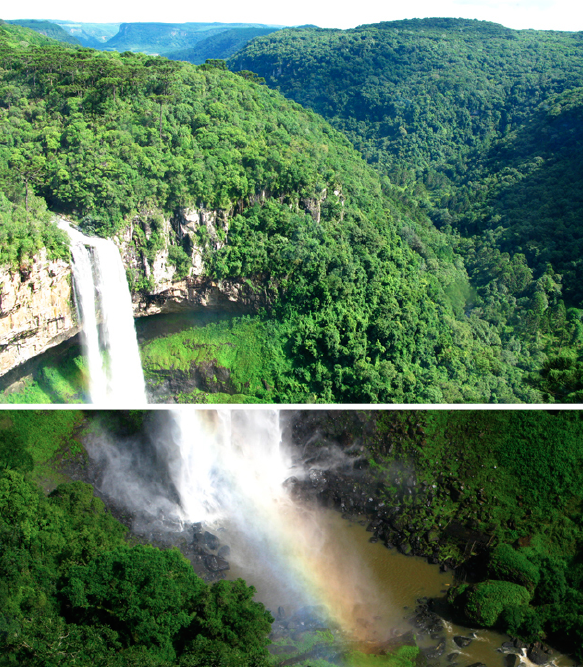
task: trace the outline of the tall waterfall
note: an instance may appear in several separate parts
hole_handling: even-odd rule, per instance
[[[187,523],[200,521],[224,527],[235,545],[230,558],[241,558],[246,572],[263,581],[276,582],[283,597],[296,599],[305,605],[318,605],[330,619],[355,638],[363,638],[368,632],[359,623],[362,608],[376,605],[382,615],[386,611],[368,573],[349,544],[338,549],[325,516],[318,508],[298,504],[289,495],[286,482],[292,476],[302,478],[306,473],[302,464],[294,465],[290,452],[283,443],[278,410],[224,410],[209,412],[192,410],[173,411],[169,415],[170,424],[161,429],[157,449],[166,459],[169,472],[178,493],[183,520]]]
[[[143,405],[147,402],[143,375],[134,325],[131,298],[124,269],[118,249],[111,240],[94,237],[87,237],[62,220],[59,225],[70,236],[73,261],[74,288],[79,319],[83,328],[83,343],[89,371],[89,398],[92,403],[126,408],[135,405]]]

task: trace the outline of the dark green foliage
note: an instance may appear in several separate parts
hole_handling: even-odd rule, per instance
[[[514,31],[492,23],[462,19],[433,18],[378,23],[349,30],[288,29],[254,40],[228,62],[233,70],[253,70],[289,97],[318,112],[346,134],[361,153],[383,176],[383,191],[409,203],[417,201],[420,215],[425,215],[448,236],[454,252],[462,256],[473,287],[463,301],[464,311],[492,325],[503,347],[506,361],[532,371],[530,383],[545,392],[545,401],[581,401],[581,319],[567,316],[569,308],[582,306],[580,266],[582,198],[581,169],[581,52],[583,45],[580,33]]]
[[[488,567],[488,575],[493,579],[508,581],[521,585],[532,591],[536,588],[540,578],[540,573],[538,569],[534,564],[530,562],[524,554],[514,549],[508,544],[501,543],[491,552]]]
[[[130,549],[123,547],[98,555],[85,566],[74,566],[69,569],[66,586],[62,590],[62,594],[71,608],[69,620],[86,625],[109,626],[115,630],[123,647],[128,647],[135,644],[143,645],[147,650],[154,649],[164,660],[173,661],[177,657],[172,643],[175,636],[190,625],[195,617],[195,608],[205,588],[204,582],[195,575],[188,561],[176,550],[161,551],[152,547],[138,545]]]
[[[12,430],[10,431],[0,431],[0,469],[6,469],[19,470],[23,472],[30,472],[33,468],[33,460],[31,455],[26,449],[26,442],[18,432]]]
[[[383,499],[387,506],[406,505],[403,533],[424,541],[425,550],[455,566],[458,572],[463,572],[463,563],[469,560],[469,574],[478,585],[462,584],[452,593],[458,611],[468,614],[476,624],[491,623],[498,613],[496,627],[528,641],[544,638],[562,651],[572,652],[581,660],[583,561],[583,423],[580,411],[429,411],[425,412],[384,412],[376,422],[380,440],[373,447],[373,463],[386,490]],[[512,586],[499,590],[528,592],[529,599],[505,600],[490,591],[491,580]],[[404,481],[409,479],[413,470],[417,483],[411,499]],[[488,580],[488,586],[482,589],[480,579]]]
[[[529,591],[522,586],[507,581],[487,580],[474,585],[462,585],[451,594],[455,604],[461,606],[470,621],[486,627],[494,627],[503,611],[507,607],[512,606],[514,615],[517,607],[527,606],[531,598]]]
[[[263,606],[252,601],[254,591],[239,580],[210,587],[195,575],[189,562],[176,550],[163,551],[147,546],[128,547],[125,538],[126,529],[108,513],[89,485],[77,482],[59,486],[48,498],[18,471],[4,470],[0,475],[0,665],[49,665],[115,667],[170,667],[177,664],[215,664],[188,661],[199,657],[196,647],[201,647],[205,656],[217,655],[229,661],[220,665],[267,666],[265,649],[272,619]]]

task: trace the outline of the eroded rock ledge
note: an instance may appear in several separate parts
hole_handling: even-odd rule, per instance
[[[74,303],[72,295],[71,270],[68,262],[61,260],[49,261],[44,248],[34,259],[32,266],[27,272],[4,267],[0,268],[0,376],[18,365],[75,335],[78,331]]]

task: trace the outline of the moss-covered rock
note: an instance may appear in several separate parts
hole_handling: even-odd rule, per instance
[[[513,582],[527,588],[532,591],[535,589],[539,582],[540,576],[539,568],[535,565],[522,553],[516,550],[510,545],[506,543],[501,543],[491,552],[490,559],[488,566],[488,575],[493,579]]]
[[[499,617],[506,607],[528,605],[531,599],[531,593],[523,586],[511,582],[495,580],[487,580],[474,585],[463,584],[457,587],[452,591],[451,598],[455,606],[472,622],[487,627],[495,626]]]

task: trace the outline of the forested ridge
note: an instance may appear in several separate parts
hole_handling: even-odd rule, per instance
[[[81,454],[82,448],[77,439],[80,429],[100,422],[99,416],[70,411],[47,411],[4,412],[0,424],[0,666],[36,666],[63,665],[181,667],[268,667],[267,647],[272,618],[263,605],[252,600],[255,590],[240,579],[209,585],[195,574],[190,562],[176,549],[163,550],[138,543],[94,495],[90,484],[65,481],[57,470],[61,461]],[[106,424],[120,433],[140,430],[143,414],[136,412],[106,417]],[[38,483],[54,487],[47,496]]]
[[[203,224],[197,232],[209,277],[246,279],[270,295],[270,307],[260,316],[259,343],[268,349],[258,398],[274,401],[411,402],[507,402],[540,400],[540,394],[524,383],[524,374],[541,366],[540,346],[522,350],[512,334],[503,341],[498,330],[473,312],[469,317],[463,312],[470,290],[464,265],[449,237],[437,231],[423,212],[395,193],[383,193],[379,177],[351,147],[346,138],[313,113],[255,81],[252,72],[229,73],[221,61],[195,66],[140,54],[115,54],[55,45],[40,48],[10,41],[16,26],[3,25],[0,169],[0,184],[5,196],[3,233],[9,253],[1,258],[25,269],[35,249],[44,243],[55,254],[67,254],[61,237],[52,225],[38,222],[45,201],[51,210],[71,215],[87,232],[111,236],[134,223],[147,225],[151,233],[134,239],[138,251],[150,256],[162,247],[161,218],[196,205],[228,212],[229,223],[211,236]],[[190,247],[185,239],[171,247],[170,261],[188,272]],[[133,289],[149,289],[147,277],[131,272]],[[511,276],[525,271],[520,263],[509,267]]]
[[[285,95],[320,113],[345,134],[381,176],[384,191],[417,204],[420,212],[448,236],[449,243],[462,256],[474,290],[465,309],[491,323],[505,342],[514,337],[515,349],[535,346],[546,351],[542,373],[533,373],[531,380],[551,400],[577,400],[581,386],[579,329],[581,325],[580,224],[582,211],[580,190],[582,50],[582,33],[511,30],[496,24],[473,20],[436,18],[386,22],[345,31],[311,28],[289,29],[253,41],[228,63],[233,70],[252,69]]]

